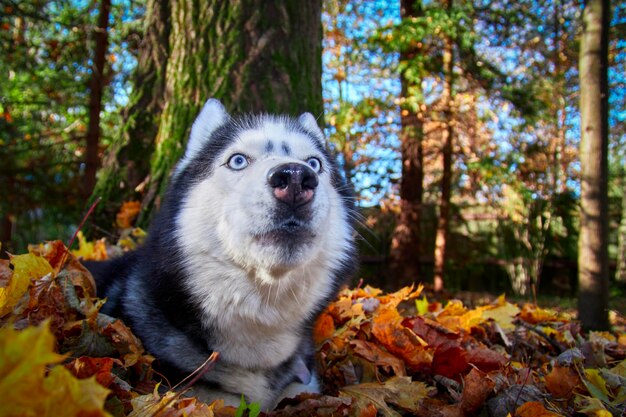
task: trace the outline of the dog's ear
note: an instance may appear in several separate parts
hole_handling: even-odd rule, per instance
[[[204,105],[200,113],[197,117],[192,126],[185,156],[186,159],[190,152],[194,154],[200,151],[202,147],[210,137],[213,132],[227,121],[229,116],[224,107],[218,99],[210,98]]]
[[[322,131],[318,125],[316,119],[311,113],[307,112],[301,115],[298,119],[299,123],[305,128],[305,130],[313,135],[323,144],[325,144],[325,139],[324,135]]]
[[[200,113],[197,117],[192,126],[189,138],[184,156],[176,168],[176,173],[182,171],[185,167],[196,155],[200,153],[205,143],[211,138],[211,134],[218,128],[228,121],[229,116],[224,107],[218,99],[210,98],[204,105]]]

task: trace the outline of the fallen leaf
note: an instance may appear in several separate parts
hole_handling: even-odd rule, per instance
[[[556,363],[552,368],[551,372],[545,376],[545,385],[549,392],[557,398],[564,399],[569,399],[574,393],[574,389],[580,386],[581,382],[578,373],[573,369],[569,367],[560,366]]]
[[[54,352],[55,339],[46,324],[36,327],[29,327],[21,331],[14,330],[10,327],[0,328],[0,397],[11,401],[3,401],[0,410],[0,416],[46,416],[54,409],[54,415],[59,417],[70,416],[110,416],[103,408],[105,399],[110,392],[95,381],[94,377],[80,381],[61,365],[54,366],[48,372],[48,366],[59,363],[65,357]]]
[[[13,266],[13,273],[6,287],[0,287],[0,316],[6,315],[7,313],[11,312],[13,308],[26,293],[28,289],[31,279],[38,279],[48,274],[53,274],[54,270],[45,258],[31,253],[26,254],[11,256],[9,261]]]
[[[527,402],[518,408],[515,413],[515,417],[564,417],[560,414],[556,413],[547,410],[541,402]]]
[[[9,260],[1,259],[0,260],[0,288],[6,288],[13,273],[13,272],[10,268],[10,264]]]
[[[141,203],[138,201],[128,201],[123,203],[119,211],[116,216],[116,225],[122,229],[131,228],[134,220],[141,211]]]
[[[358,340],[354,340],[350,342],[350,344],[356,354],[380,367],[393,369],[395,376],[406,376],[406,372],[404,362],[391,354],[380,348],[374,344],[366,341]]]
[[[323,312],[317,320],[314,326],[313,333],[313,338],[316,344],[320,344],[324,341],[331,338],[334,334],[336,330],[333,318],[329,313]]]
[[[382,305],[377,315],[373,318],[372,325],[372,333],[381,344],[390,352],[397,355],[405,361],[410,368],[417,370],[429,368],[432,362],[434,349],[422,346],[418,340],[412,340],[410,336],[407,332],[409,329],[402,325],[402,319],[394,305],[385,305],[383,309]]]
[[[401,414],[389,406],[392,404],[405,411],[409,412],[417,410],[422,400],[428,396],[429,389],[424,383],[411,381],[411,377],[394,377],[382,383],[367,383],[343,387],[340,394],[349,396],[355,399],[361,410],[367,410],[372,403],[383,416],[391,416],[396,417]]]

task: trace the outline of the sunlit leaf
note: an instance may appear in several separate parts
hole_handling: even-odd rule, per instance
[[[37,279],[55,272],[46,259],[31,253],[27,254],[12,256],[10,261],[14,268],[13,273],[6,287],[0,287],[0,316],[4,315],[11,311],[12,309],[23,296],[27,292],[31,279]]]
[[[47,366],[61,362],[64,357],[54,352],[55,339],[46,325],[38,327],[30,327],[18,332],[10,327],[0,328],[0,398],[5,399],[0,408],[0,416],[40,416],[53,415],[61,417],[68,416],[109,416],[103,409],[105,399],[110,392],[95,381],[95,377],[79,381],[64,367],[56,365],[48,373]]]

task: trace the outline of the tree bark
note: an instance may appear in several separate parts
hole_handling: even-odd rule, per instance
[[[139,199],[142,183],[150,170],[150,156],[154,150],[160,115],[164,107],[165,75],[169,53],[169,38],[171,29],[169,0],[148,0],[144,20],[142,41],[139,47],[138,63],[133,75],[133,89],[123,116],[124,124],[121,135],[113,140],[105,155],[93,194],[92,200],[99,196],[103,198],[92,216],[92,221],[104,230],[109,230],[122,201]]]
[[[447,254],[449,227],[452,174],[452,159],[454,135],[453,120],[453,43],[449,36],[446,36],[444,41],[443,62],[443,88],[441,100],[443,107],[443,122],[445,126],[442,133],[442,165],[441,196],[435,244],[434,261],[434,291],[440,291],[444,290],[445,265]],[[452,0],[448,0],[445,5],[449,13],[452,6]]]
[[[102,99],[105,82],[104,75],[108,45],[108,26],[111,4],[111,0],[101,0],[98,19],[98,24],[94,36],[95,44],[92,71],[90,83],[89,114],[89,119],[86,137],[85,169],[83,181],[83,194],[86,198],[90,196],[96,183],[96,173],[100,163],[99,154],[100,132],[100,114],[102,107]]]
[[[151,0],[147,6],[147,38],[141,49],[141,56],[148,56],[149,65],[138,69],[138,79],[147,79],[148,88],[135,84],[140,92],[128,111],[127,123],[132,124],[120,145],[112,147],[107,160],[99,188],[116,198],[103,198],[108,204],[118,206],[123,199],[140,198],[142,202],[141,224],[147,223],[165,188],[170,171],[181,155],[192,123],[206,99],[213,97],[221,100],[230,112],[260,112],[296,114],[307,111],[321,117],[323,106],[321,90],[321,0],[291,1],[238,0],[229,2],[190,0]],[[129,169],[122,180],[112,173],[116,154],[125,153],[124,165]],[[147,124],[148,132],[139,132],[137,137],[130,135]],[[145,100],[153,103],[148,109],[140,106]],[[150,85],[155,85],[157,90],[151,91]]]
[[[401,283],[410,282],[421,279],[421,216],[423,196],[423,119],[420,108],[421,100],[417,104],[417,109],[405,103],[410,96],[421,96],[421,80],[412,80],[402,73],[401,80],[403,105],[401,107],[401,142],[402,176],[400,184],[400,211],[393,234],[390,255],[390,267],[393,277]],[[421,0],[401,0],[401,12],[402,18],[416,17],[422,15],[422,7]],[[421,48],[416,44],[407,50],[399,52],[401,61],[409,60],[419,53]]]
[[[621,212],[621,220],[618,229],[618,247],[617,260],[616,273],[615,277],[616,281],[622,284],[626,284],[626,168],[623,168],[621,174],[622,193]]]
[[[579,284],[578,314],[584,328],[591,329],[608,329],[608,287],[609,279],[608,256],[608,92],[608,52],[609,0],[588,0],[583,11],[583,30],[581,42],[579,70],[580,84],[581,139],[580,146],[581,176],[581,208],[578,264]]]

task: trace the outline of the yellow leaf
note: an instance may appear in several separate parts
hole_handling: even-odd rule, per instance
[[[355,398],[358,408],[364,409],[371,403],[377,408],[379,413],[384,416],[400,416],[400,414],[389,407],[389,404],[393,404],[408,412],[414,412],[418,409],[420,404],[428,395],[429,388],[424,383],[411,381],[411,377],[394,377],[381,384],[376,382],[362,384],[343,387],[340,392],[342,396],[349,396]]]
[[[77,236],[79,244],[79,248],[77,250],[73,250],[72,253],[74,256],[82,258],[84,260],[94,260],[98,261],[105,260],[108,258],[104,239],[102,239],[92,242],[87,241],[82,232],[83,231],[79,231]]]
[[[578,395],[576,399],[575,403],[578,408],[577,412],[593,417],[612,417],[612,415],[605,407],[600,399]]]
[[[53,269],[46,259],[40,256],[30,253],[27,254],[12,256],[10,261],[14,269],[12,276],[10,277],[6,287],[0,287],[0,317],[12,311],[13,308],[24,295],[27,292],[31,279],[38,279],[50,273],[54,273]]]
[[[102,417],[109,416],[102,408],[109,391],[97,383],[94,377],[82,380],[77,379],[61,365],[55,366],[48,372],[48,366],[62,361],[65,357],[54,352],[55,340],[47,324],[37,327],[29,327],[21,331],[6,327],[0,329],[0,398],[11,400],[2,402],[0,409],[0,417],[21,416],[33,416],[76,417],[81,416]]]
[[[608,390],[606,386],[606,382],[597,369],[585,369],[585,375],[586,379],[592,386],[596,388],[608,399],[609,394]],[[594,390],[588,384],[587,386],[591,391],[590,393],[596,397]]]
[[[418,314],[423,315],[427,313],[428,309],[429,303],[426,297],[427,296],[425,296],[420,299],[416,299],[415,302],[416,307]]]
[[[611,372],[620,376],[626,378],[626,358],[619,363],[611,369]]]
[[[521,310],[515,305],[507,302],[501,304],[497,307],[483,312],[482,315],[484,319],[493,319],[502,329],[507,330],[514,330],[515,326],[513,322],[516,316]]]

